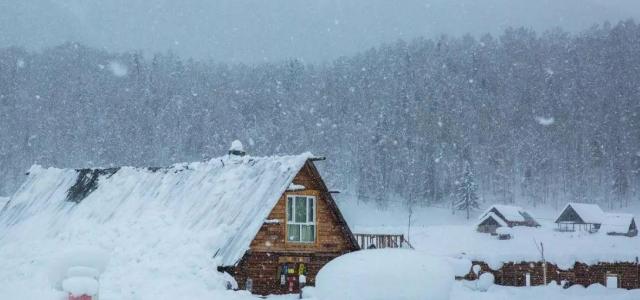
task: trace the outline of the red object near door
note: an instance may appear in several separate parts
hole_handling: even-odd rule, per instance
[[[92,296],[87,295],[83,295],[75,296],[70,293],[69,294],[68,300],[92,300]]]

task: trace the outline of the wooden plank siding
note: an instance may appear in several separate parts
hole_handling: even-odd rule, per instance
[[[360,249],[325,185],[312,162],[308,161],[292,181],[296,185],[303,185],[306,189],[294,191],[286,191],[279,199],[267,218],[268,222],[264,223],[251,243],[250,247],[238,265],[220,268],[232,275],[236,280],[240,289],[245,289],[247,278],[251,278],[253,285],[252,292],[260,295],[275,294],[280,294],[289,292],[288,288],[280,284],[278,268],[287,263],[292,261],[304,263],[307,270],[307,283],[312,286],[315,282],[315,276],[322,266],[337,256]],[[314,242],[291,242],[287,240],[287,218],[286,213],[287,199],[288,195],[297,195],[314,196],[316,200],[315,205],[316,238]],[[298,292],[297,286],[292,292]]]

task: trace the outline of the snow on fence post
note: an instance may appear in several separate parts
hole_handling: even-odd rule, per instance
[[[537,243],[534,238],[534,244],[535,244],[537,249],[540,253],[541,254],[541,258],[543,270],[543,285],[547,286],[547,267],[545,258],[544,253],[544,246],[542,242],[541,241],[538,247],[538,243]]]

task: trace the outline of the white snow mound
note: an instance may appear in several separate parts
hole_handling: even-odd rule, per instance
[[[354,252],[336,258],[322,268],[316,278],[316,287],[312,295],[319,300],[345,299],[358,300],[416,300],[420,299],[441,300],[449,299],[450,290],[455,277],[452,267],[446,259],[427,255],[418,251],[403,249],[381,249],[377,250],[366,250]]]
[[[89,295],[91,296],[97,294],[98,290],[98,283],[95,279],[87,277],[72,277],[63,281],[62,283],[64,291],[68,292],[75,296],[85,295]]]

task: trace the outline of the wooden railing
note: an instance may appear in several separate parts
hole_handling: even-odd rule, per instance
[[[413,246],[405,239],[403,234],[366,234],[358,233],[354,235],[361,249],[369,249],[392,248],[409,248],[413,249]]]

